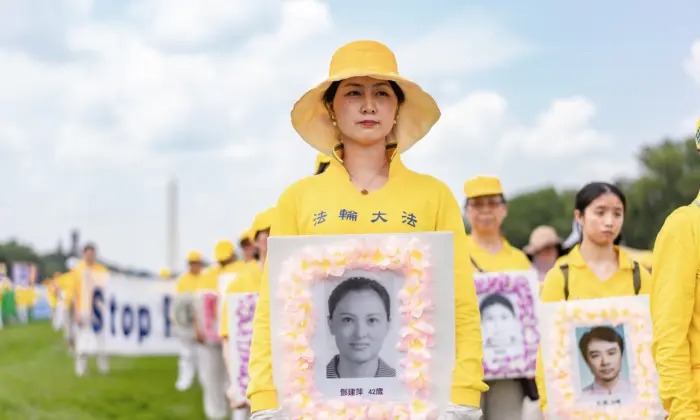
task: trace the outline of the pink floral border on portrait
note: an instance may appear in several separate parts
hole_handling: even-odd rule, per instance
[[[428,246],[413,238],[409,240],[390,237],[386,239],[353,239],[333,246],[325,245],[304,248],[284,262],[278,285],[277,301],[282,309],[283,330],[281,334],[283,345],[281,354],[286,392],[282,399],[293,418],[307,419],[358,418],[387,419],[424,419],[436,417],[437,409],[430,400],[430,349],[434,344],[433,308],[430,268],[430,256]],[[327,399],[316,388],[313,377],[315,357],[311,344],[314,331],[317,308],[313,306],[311,290],[315,284],[326,281],[329,276],[339,277],[348,270],[397,271],[405,280],[399,292],[399,309],[402,323],[398,348],[404,355],[400,362],[403,372],[401,379],[409,391],[410,401],[400,402],[373,400],[363,398],[343,399]]]
[[[661,414],[657,389],[658,384],[654,362],[651,353],[652,331],[648,316],[648,305],[640,305],[637,297],[629,297],[629,303],[618,303],[619,307],[601,309],[596,307],[587,309],[587,301],[577,301],[561,302],[554,315],[554,325],[545,344],[554,348],[553,360],[545,365],[546,380],[552,382],[552,391],[548,392],[550,409],[562,418],[573,419],[643,419],[658,418]],[[596,407],[578,401],[576,389],[578,385],[572,372],[576,367],[572,359],[578,355],[572,354],[570,345],[575,329],[579,327],[591,327],[601,325],[619,325],[626,324],[626,348],[634,349],[631,371],[634,375],[636,394],[634,400],[628,404],[612,407]]]
[[[535,303],[529,280],[525,275],[505,272],[503,273],[484,273],[475,278],[475,286],[477,294],[481,297],[496,292],[500,293],[515,294],[517,298],[517,310],[520,322],[523,328],[523,342],[524,354],[520,357],[513,358],[508,356],[498,359],[492,362],[484,359],[483,366],[486,379],[534,377],[536,368],[538,347],[540,340],[540,336],[535,309]]]
[[[242,295],[238,301],[238,304],[235,310],[237,322],[237,335],[234,340],[231,340],[231,344],[235,344],[238,351],[240,361],[237,375],[237,379],[240,395],[245,396],[249,380],[248,366],[250,355],[250,351],[253,329],[253,320],[258,298],[257,293],[247,293]]]

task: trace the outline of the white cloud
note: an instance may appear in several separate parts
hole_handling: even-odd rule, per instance
[[[686,72],[694,81],[700,85],[700,38],[699,40],[694,41],[691,47],[690,56],[685,59],[683,63],[683,67]]]
[[[553,101],[549,109],[540,115],[534,125],[530,127],[515,127],[506,134],[501,145],[501,151],[508,155],[518,155],[540,159],[552,159],[580,155],[587,152],[605,150],[610,144],[610,137],[598,131],[591,127],[591,122],[596,110],[595,106],[590,99],[583,97],[573,97]]]
[[[442,107],[442,117],[432,132],[407,153],[406,159],[419,171],[433,174],[447,182],[458,197],[462,197],[462,184],[466,179],[479,174],[495,174],[500,176],[508,193],[521,190],[536,185],[569,185],[594,174],[611,179],[619,175],[630,175],[632,166],[609,154],[612,137],[594,128],[592,120],[595,114],[595,106],[591,100],[584,97],[558,98],[531,123],[518,122],[518,118],[509,111],[507,99],[497,92],[479,91],[470,93],[461,99]],[[591,166],[597,168],[595,172],[590,171]]]
[[[13,206],[0,205],[0,220],[14,220],[12,233],[47,249],[71,228],[80,227],[84,238],[97,241],[101,254],[113,260],[155,269],[164,261],[164,189],[169,176],[176,174],[180,184],[181,256],[192,247],[209,254],[214,242],[222,237],[236,237],[250,224],[255,214],[271,205],[289,182],[312,172],[315,152],[301,142],[288,120],[293,101],[325,75],[331,53],[349,36],[338,31],[327,3],[319,0],[198,2],[195,9],[190,1],[160,1],[136,4],[115,19],[91,19],[90,1],[83,4],[73,19],[54,23],[55,40],[42,39],[44,50],[62,49],[65,60],[48,60],[15,31],[0,40],[0,109],[12,109],[12,115],[0,115],[0,166],[22,182],[8,185],[2,196],[12,198]],[[608,137],[591,127],[596,107],[588,99],[576,97],[557,100],[532,122],[520,122],[503,94],[492,91],[466,91],[465,77],[473,72],[501,66],[534,50],[529,44],[493,21],[482,19],[467,23],[455,18],[395,44],[401,72],[421,80],[434,79],[444,115],[434,130],[405,157],[413,168],[444,178],[459,196],[463,179],[479,172],[501,173],[508,188],[522,188],[550,178],[519,155],[540,156],[542,163],[557,155],[559,168],[574,178],[578,152],[596,150]],[[21,14],[22,27],[34,27],[31,13]]]
[[[266,0],[247,1],[243,0],[202,0],[195,2],[184,0],[156,0],[147,2],[135,2],[130,11],[131,15],[146,22],[156,41],[165,44],[185,45],[198,44],[210,41],[219,36],[238,32],[250,26],[257,20],[269,13],[274,3]]]

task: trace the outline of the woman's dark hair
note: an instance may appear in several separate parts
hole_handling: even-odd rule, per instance
[[[339,284],[332,292],[328,300],[329,318],[332,318],[334,312],[338,304],[349,292],[365,290],[371,290],[377,293],[384,305],[387,317],[387,320],[390,320],[390,297],[385,287],[375,280],[363,277],[351,277]]]
[[[256,240],[258,240],[257,239],[261,233],[270,233],[270,228],[265,228],[267,229],[261,229],[263,230],[256,231],[254,236]]]
[[[613,328],[606,326],[598,326],[593,328],[582,336],[579,342],[579,350],[586,361],[587,359],[587,351],[589,343],[594,339],[595,339],[607,342],[613,342],[617,343],[622,354],[624,354],[625,345],[624,344],[624,340],[620,334]]]
[[[619,188],[612,184],[604,182],[592,182],[583,187],[576,195],[575,200],[575,209],[577,210],[582,214],[584,213],[586,208],[596,199],[605,194],[611,193],[617,196],[623,204],[623,212],[626,208],[626,200],[625,196]]]
[[[334,81],[324,93],[323,98],[323,103],[327,106],[331,106],[341,82],[342,81]],[[388,82],[393,91],[397,98],[399,106],[405,101],[405,95],[403,91],[397,83],[393,81],[389,80]]]
[[[482,300],[479,306],[480,313],[483,313],[484,310],[490,306],[497,304],[504,305],[515,317],[515,311],[513,306],[509,299],[498,293],[493,293]]]
[[[321,162],[318,166],[317,170],[315,174],[318,175],[322,173],[327,169],[330,164],[330,162]]]

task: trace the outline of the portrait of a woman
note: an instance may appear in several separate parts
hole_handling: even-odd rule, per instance
[[[396,370],[380,358],[379,354],[390,329],[391,324],[391,300],[386,288],[377,281],[363,277],[351,277],[337,285],[328,298],[328,327],[339,352],[326,365],[326,377],[330,379],[349,378],[396,377]]]

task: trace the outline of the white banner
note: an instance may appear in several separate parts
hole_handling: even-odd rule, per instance
[[[124,276],[112,275],[104,286],[95,286],[90,297],[92,302],[89,327],[81,329],[81,334],[88,336],[78,342],[78,351],[90,354],[97,352],[97,336],[102,336],[104,340],[104,352],[108,354],[125,355],[178,355],[179,346],[170,317],[171,308],[176,282],[171,282],[128,278]]]

